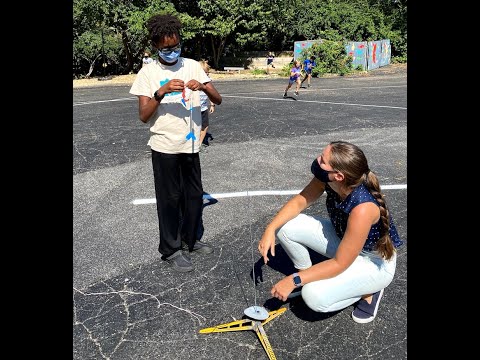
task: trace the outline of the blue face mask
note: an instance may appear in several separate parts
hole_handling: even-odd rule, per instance
[[[311,171],[314,176],[319,180],[325,183],[329,182],[333,181],[329,179],[328,175],[330,172],[323,169],[320,166],[317,159],[315,159],[312,163],[311,167]]]
[[[181,53],[181,49],[178,49],[180,50],[170,52],[168,55],[167,55],[161,52],[163,51],[158,51],[159,57],[163,60],[168,63],[174,63],[179,57]]]

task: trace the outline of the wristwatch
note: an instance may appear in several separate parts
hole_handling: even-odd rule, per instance
[[[157,93],[157,91],[155,91],[153,95],[154,95],[155,100],[159,102],[163,99],[163,96],[159,96]]]
[[[293,281],[296,288],[297,286],[297,288],[302,286],[301,284],[302,282],[300,276],[299,277],[298,273],[293,273]]]

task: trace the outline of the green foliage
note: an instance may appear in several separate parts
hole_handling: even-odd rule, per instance
[[[347,56],[343,42],[339,41],[322,40],[322,43],[314,43],[312,46],[302,50],[299,60],[302,62],[306,59],[313,55],[316,57],[316,65],[312,70],[312,77],[321,76],[328,73],[333,74],[339,74],[343,75],[352,71],[352,56]]]
[[[281,70],[279,74],[282,76],[289,77],[290,75],[291,68],[293,67],[293,62],[284,65]]]
[[[251,72],[251,74],[256,75],[264,75],[268,74],[266,70],[262,69],[253,69]]]
[[[200,11],[205,22],[204,36],[208,39],[207,43],[211,46],[211,51],[213,59],[213,68],[219,68],[220,57],[246,49],[249,46],[261,46],[267,43],[268,22],[271,21],[271,12],[269,6],[270,0],[199,0],[197,3]]]
[[[106,61],[108,65],[106,69],[107,74],[116,73],[127,73],[141,66],[141,56],[148,45],[147,32],[144,24],[148,18],[157,13],[165,12],[174,13],[175,9],[171,3],[152,0],[135,0],[119,2],[118,0],[74,0],[73,21],[74,25],[73,48],[73,62],[75,66],[74,70],[77,75],[89,72],[93,61],[94,71],[92,75],[103,74],[103,68],[96,66],[96,59],[103,57],[101,41],[101,34],[102,28],[104,33],[104,45]]]
[[[393,57],[392,55],[391,59],[391,63],[393,64],[398,63],[407,63],[407,57],[405,54],[405,56],[401,56]]]
[[[89,73],[93,61],[94,70],[92,75],[98,74],[98,57],[102,55],[99,43],[99,33],[104,30],[104,45],[109,66],[106,70],[119,73],[137,72],[141,65],[141,57],[146,49],[151,50],[145,23],[150,16],[160,13],[175,13],[182,22],[182,41],[184,45],[184,56],[209,59],[214,69],[226,57],[236,57],[240,51],[292,51],[295,40],[321,39],[336,42],[390,39],[393,61],[407,61],[407,0],[384,1],[378,0],[169,0],[73,0],[73,55],[74,71],[77,75]],[[349,67],[346,60],[334,66],[323,62],[318,73],[333,71],[336,66],[340,73],[346,71],[342,66]]]
[[[105,54],[105,63],[107,64],[105,71],[110,71],[114,69],[119,70],[118,68],[124,55],[123,50],[123,45],[121,39],[118,34],[106,31],[104,31],[102,44],[102,37],[101,30],[95,31],[87,31],[77,38],[73,45],[74,61],[78,68],[85,69],[80,73],[86,74],[93,67],[94,72],[90,76],[103,75],[103,54]]]
[[[370,6],[367,1],[344,1],[312,0],[304,0],[299,14],[300,20],[294,24],[298,34],[302,34],[307,39],[315,39],[320,38],[335,41],[360,41],[377,40],[379,38],[379,32],[384,26],[382,13],[378,8]]]

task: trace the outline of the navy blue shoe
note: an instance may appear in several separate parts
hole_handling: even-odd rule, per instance
[[[352,313],[352,317],[355,322],[360,323],[367,323],[373,321],[376,316],[378,309],[379,304],[381,299],[383,295],[384,289],[381,290],[373,294],[372,301],[370,305],[366,300],[362,299],[359,300]]]

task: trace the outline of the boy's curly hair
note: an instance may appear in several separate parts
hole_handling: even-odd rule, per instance
[[[149,33],[150,39],[154,45],[156,44],[166,36],[170,37],[176,35],[180,38],[180,32],[182,25],[180,21],[176,16],[169,14],[163,14],[161,15],[154,15],[147,21],[146,25]]]

